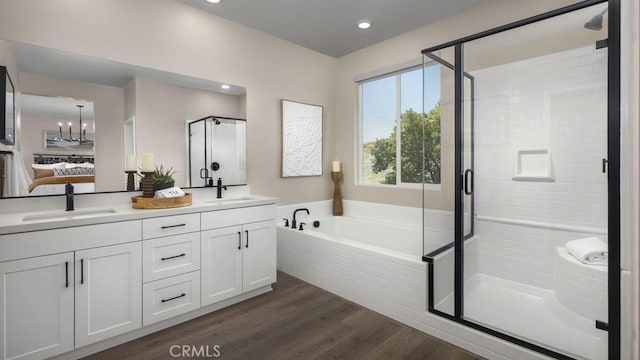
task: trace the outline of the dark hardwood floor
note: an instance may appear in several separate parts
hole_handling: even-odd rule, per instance
[[[119,359],[210,359],[219,354],[219,359],[305,359],[401,359],[474,360],[479,358],[461,349],[418,331],[300,280],[280,271],[274,291],[207,315],[135,340],[91,356],[85,359]],[[196,356],[172,356],[180,353],[179,348],[170,349],[174,345],[193,345],[209,352]]]

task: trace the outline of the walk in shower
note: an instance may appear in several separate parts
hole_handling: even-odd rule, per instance
[[[565,8],[424,50],[424,68],[440,67],[440,86],[442,185],[440,191],[447,192],[453,219],[450,244],[435,250],[426,248],[423,259],[429,263],[429,312],[553,357],[565,359],[618,359],[620,342],[619,231],[619,3],[615,1],[585,1]],[[608,254],[608,262],[600,255],[588,259],[582,258],[572,245],[589,247],[593,243],[602,244]],[[424,187],[425,209],[433,188]],[[424,87],[425,94],[432,90],[425,76]],[[425,230],[423,237],[426,244],[430,234]]]

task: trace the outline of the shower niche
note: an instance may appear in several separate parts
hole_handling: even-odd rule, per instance
[[[619,1],[585,1],[498,28],[423,50],[424,67],[440,67],[442,174],[442,190],[450,200],[450,244],[430,249],[428,228],[424,230],[424,261],[428,263],[428,311],[447,319],[554,358],[567,359],[620,360],[620,176],[619,99]],[[595,238],[605,246],[592,253],[605,257],[606,261],[590,262],[567,243]],[[424,204],[429,204],[426,190]]]
[[[214,186],[219,178],[224,185],[246,185],[246,119],[241,119],[216,116],[209,116],[204,118],[187,122],[188,183],[190,187],[205,187]]]
[[[553,175],[553,170],[551,154],[550,150],[546,149],[537,149],[533,150],[517,150],[514,171],[513,180],[516,181],[547,182],[554,181]]]

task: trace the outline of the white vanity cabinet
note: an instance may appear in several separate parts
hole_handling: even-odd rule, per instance
[[[80,357],[102,349],[115,341],[130,340],[216,310],[223,307],[269,291],[276,280],[276,206],[271,199],[258,199],[259,204],[218,210],[206,204],[186,210],[170,210],[164,213],[151,211],[133,212],[134,220],[121,216],[115,221],[108,217],[96,218],[76,226],[65,223],[55,223],[62,228],[38,230],[44,225],[18,227],[15,232],[0,235],[0,359],[44,359],[61,355],[66,358]]]
[[[125,333],[141,327],[141,278],[142,274],[141,247],[141,228],[139,220],[84,226],[62,229],[28,232],[0,236],[0,259],[20,257],[31,254],[36,256],[0,262],[0,310],[0,359],[44,359],[92,343]],[[53,255],[41,255],[45,252],[54,253]]]
[[[0,263],[0,305],[2,320],[0,327],[1,351],[0,358],[5,359],[42,359],[73,350],[74,346],[74,302],[73,271],[74,253],[66,253],[5,262]]]
[[[266,205],[240,209],[215,211],[202,213],[201,254],[201,288],[202,306],[215,303],[271,284],[276,281],[276,246],[275,205]]]

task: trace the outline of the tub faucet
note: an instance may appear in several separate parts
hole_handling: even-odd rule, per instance
[[[298,208],[300,209],[296,209],[293,213],[293,218],[291,222],[291,228],[295,229],[297,224],[296,221],[296,213],[299,211],[304,211],[309,215],[310,213],[308,209],[306,208]]]
[[[73,211],[74,209],[74,189],[73,185],[69,182],[65,185],[66,205],[66,211]]]
[[[222,199],[222,189],[227,190],[227,186],[223,186],[222,183],[222,179],[220,178],[218,178],[217,183],[217,194],[216,198],[220,199],[221,197]]]

